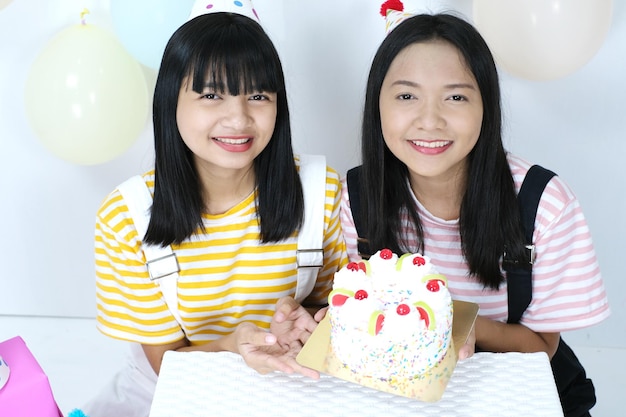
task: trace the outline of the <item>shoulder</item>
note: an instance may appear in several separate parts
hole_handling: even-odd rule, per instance
[[[301,176],[306,175],[312,175],[317,176],[321,179],[324,174],[327,191],[333,191],[338,192],[340,188],[340,178],[338,172],[333,168],[327,165],[325,156],[319,155],[300,154],[295,156],[295,160],[296,166]],[[307,170],[307,174],[304,174],[305,166]]]
[[[507,155],[507,159],[515,185],[516,191],[518,192],[525,177],[528,171],[533,164],[515,155],[508,153]]]
[[[98,222],[109,223],[116,218],[124,217],[128,217],[128,207],[127,203],[124,199],[120,190],[123,184],[127,184],[130,180],[130,178],[117,186],[104,198],[97,212]],[[152,195],[154,188],[154,169],[139,175],[148,188]]]
[[[576,197],[573,191],[565,181],[559,176],[557,171],[555,176],[550,179],[542,196],[542,201],[545,200],[550,201],[553,206],[560,206],[568,204],[576,200]],[[518,192],[529,170],[534,164],[531,163],[517,156],[508,153],[507,157],[516,188]],[[548,169],[548,167],[543,167]]]
[[[540,231],[557,223],[569,223],[577,219],[581,220],[582,214],[579,203],[575,194],[568,184],[557,174],[550,179],[541,197],[537,214],[536,225]],[[519,157],[509,154],[507,157],[514,180],[516,189],[518,192],[528,171],[533,164]]]

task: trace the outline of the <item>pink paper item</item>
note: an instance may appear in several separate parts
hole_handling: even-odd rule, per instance
[[[0,391],[0,415],[14,417],[63,417],[54,399],[50,385],[47,377],[21,337],[18,336],[0,343],[0,355],[10,368],[10,377],[5,385]]]

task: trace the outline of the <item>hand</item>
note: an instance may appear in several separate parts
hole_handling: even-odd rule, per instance
[[[277,341],[280,346],[287,349],[295,349],[300,350],[317,326],[319,317],[319,321],[323,318],[323,314],[319,312],[314,317],[303,307],[291,297],[282,297],[276,304],[276,311],[272,319],[270,326],[270,332],[277,337]]]
[[[466,359],[470,357],[475,353],[476,335],[475,330],[475,326],[473,325],[465,343],[459,350],[458,359],[461,360]]]
[[[247,365],[263,375],[274,371],[278,371],[290,374],[296,372],[315,379],[319,379],[319,373],[312,369],[299,365],[295,359],[302,346],[282,346],[277,343],[277,337],[273,334],[266,331],[258,327],[251,323],[246,322],[239,325],[233,334],[237,348],[238,353],[242,356]]]

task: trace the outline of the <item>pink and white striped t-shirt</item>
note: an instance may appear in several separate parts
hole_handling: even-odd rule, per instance
[[[572,191],[559,177],[555,176],[549,182],[541,198],[537,214],[533,239],[536,249],[536,260],[533,267],[533,299],[521,319],[521,323],[536,332],[559,332],[592,326],[607,318],[610,313],[607,298],[589,229],[578,201]],[[480,307],[479,315],[505,322],[508,316],[506,282],[497,290],[485,288],[474,279],[469,277],[467,264],[462,253],[458,220],[446,221],[431,215],[413,195],[423,225],[425,241],[424,255],[429,256],[439,271],[447,276],[450,291],[454,299],[477,303]],[[358,259],[357,236],[351,212],[347,186],[344,177],[340,218],[350,260]],[[508,160],[518,192],[527,171],[531,165],[522,159],[509,154]],[[407,235],[415,240],[415,233],[407,227]]]

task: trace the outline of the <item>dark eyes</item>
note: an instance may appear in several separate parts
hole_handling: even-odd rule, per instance
[[[448,98],[448,99],[452,101],[458,102],[467,101],[467,97],[466,97],[462,95],[453,95]],[[417,99],[414,95],[406,93],[407,94],[401,94],[397,96],[398,101],[399,100],[406,100]]]
[[[254,94],[256,95],[252,95],[249,99],[253,101],[258,101],[269,100],[269,98],[267,95],[261,94]]]
[[[269,96],[268,96],[264,94],[254,94],[247,98],[251,101],[261,101],[270,100]],[[201,98],[210,100],[214,100],[222,98],[217,94],[213,93],[202,94]]]

